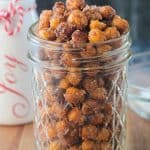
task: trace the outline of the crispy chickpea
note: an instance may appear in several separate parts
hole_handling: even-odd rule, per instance
[[[103,103],[103,109],[106,114],[111,115],[112,113],[113,104],[109,103],[105,103],[104,105]]]
[[[81,110],[80,110],[76,107],[72,109],[68,114],[68,119],[70,122],[79,123],[81,120],[82,114]]]
[[[100,30],[96,28],[97,29],[92,29],[89,33],[88,37],[90,42],[93,43],[102,42],[106,40],[106,38],[105,33]]]
[[[98,7],[94,5],[90,6],[88,5],[83,9],[83,13],[87,16],[88,20],[88,21],[93,20],[102,20],[102,17],[100,11]]]
[[[41,38],[45,40],[51,40],[52,41],[56,39],[56,36],[53,30],[45,28],[46,29],[42,29],[38,31],[40,32],[38,33],[40,38]]]
[[[69,82],[70,83],[75,86],[79,84],[82,79],[82,73],[80,72],[69,72],[66,77]]]
[[[100,12],[103,18],[106,19],[110,19],[114,17],[116,15],[116,11],[110,6],[103,6],[99,8],[100,10]]]
[[[66,6],[68,10],[79,9],[83,9],[85,5],[85,0],[66,0]]]
[[[56,129],[54,127],[50,126],[48,128],[48,136],[51,140],[55,138],[56,138],[57,134]]]
[[[74,31],[72,35],[72,39],[73,47],[78,48],[80,48],[84,46],[85,44],[86,42],[87,44],[88,39],[88,35],[86,33],[79,30],[75,30],[77,31]]]
[[[58,141],[53,141],[55,142],[51,142],[50,145],[49,149],[47,150],[65,150],[65,148],[63,148],[62,144]]]
[[[97,49],[97,54],[100,55],[106,52],[108,52],[112,50],[112,47],[110,45],[106,44],[104,45],[100,45]]]
[[[84,90],[72,87],[71,87],[67,89],[65,94],[64,95],[66,101],[73,104],[76,104],[80,102],[83,102],[85,97],[86,92]]]
[[[75,60],[78,58],[79,58],[79,56],[74,54],[68,53],[64,53],[61,58],[61,61],[62,65],[66,66],[67,67],[76,67],[80,65],[80,63]]]
[[[87,140],[83,142],[82,143],[82,147],[81,145],[82,149],[83,150],[96,150],[96,145],[93,141]]]
[[[55,30],[62,21],[61,20],[59,17],[52,17],[50,21],[50,28],[54,30]]]
[[[70,85],[68,80],[66,79],[62,79],[59,84],[59,88],[64,89],[70,88],[69,87]]]
[[[38,27],[39,30],[46,28],[49,28],[50,26],[50,18],[52,15],[52,11],[50,10],[46,10],[42,11],[42,12],[40,16],[40,19]]]
[[[114,26],[119,30],[121,34],[126,33],[129,29],[129,25],[127,21],[127,20],[124,19],[119,16],[115,16],[112,21],[112,26]]]
[[[89,117],[89,119],[90,123],[94,125],[101,125],[103,123],[104,119],[104,115],[100,113],[92,115]]]
[[[82,138],[83,140],[88,139],[90,139],[95,140],[97,136],[98,131],[96,127],[96,126],[91,125],[87,125],[83,127],[82,130]]]
[[[56,103],[58,102],[53,102],[52,105],[49,110],[49,114],[57,118],[63,118],[64,117],[66,113],[63,105]]]
[[[58,122],[57,122],[55,127],[56,129],[57,134],[58,136],[65,135],[68,133],[69,129],[69,127],[67,123],[63,120]]]
[[[83,87],[89,92],[97,89],[98,87],[97,80],[93,77],[88,77],[84,79],[82,83]]]
[[[120,33],[117,29],[116,27],[109,27],[105,30],[105,34],[107,38],[107,40],[118,38],[120,37]]]
[[[81,55],[83,58],[87,58],[91,57],[96,56],[97,52],[96,48],[91,44],[87,44],[86,48],[83,49],[81,53]]]
[[[65,4],[62,2],[56,2],[54,6],[53,7],[53,11],[54,13],[63,15],[65,11]]]
[[[88,25],[88,21],[87,18],[83,12],[79,10],[73,10],[70,14],[67,20],[67,21],[71,26],[76,27],[76,29],[82,30],[83,29]]]
[[[82,109],[82,113],[85,115],[92,115],[90,114],[98,113],[100,110],[100,106],[97,101],[90,99],[89,99],[83,103]]]
[[[100,149],[103,150],[112,150],[112,147],[110,143],[101,143],[100,145]]]
[[[63,23],[60,23],[57,27],[55,31],[56,35],[56,37],[60,39],[61,42],[69,41],[71,39],[72,31],[73,33],[73,28],[66,23],[65,22],[61,22]]]
[[[105,88],[98,88],[90,92],[90,96],[94,99],[96,99],[100,101],[105,100],[107,96],[107,92]]]
[[[79,147],[80,146],[72,146],[68,149],[71,150],[80,150]]]
[[[97,140],[102,142],[103,140],[105,142],[110,140],[111,136],[111,133],[109,129],[103,128],[98,132]]]
[[[90,29],[93,30],[91,29],[96,29],[97,28],[98,29],[103,30],[108,26],[106,24],[98,20],[91,20],[90,25]]]

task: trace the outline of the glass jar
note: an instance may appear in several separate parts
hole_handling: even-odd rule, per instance
[[[57,43],[40,39],[36,34],[37,28],[37,23],[29,28],[28,39],[30,43],[29,57],[33,64],[34,78],[33,86],[35,99],[34,98],[35,121],[35,134],[38,150],[68,150],[77,149],[86,150],[84,149],[93,150],[120,150],[124,149],[126,133],[126,103],[127,99],[126,94],[127,87],[126,78],[128,61],[131,55],[130,52],[130,48],[131,42],[129,38],[129,32],[120,38],[100,43],[90,44],[92,43],[80,43],[79,48],[70,48],[71,45],[64,43]],[[95,50],[96,52],[95,56],[88,57],[90,52],[94,53]],[[109,49],[113,49],[110,51],[106,51]]]
[[[150,52],[148,51],[149,52],[144,52],[135,54],[133,57],[132,61],[130,62],[129,73],[129,95],[128,100],[129,98],[129,104],[130,108],[140,116],[146,119],[150,120],[150,78],[149,80],[150,74]],[[136,77],[135,75],[136,73]]]

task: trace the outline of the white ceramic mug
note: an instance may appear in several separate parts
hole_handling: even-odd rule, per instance
[[[35,10],[33,10],[25,14],[23,22],[23,25],[20,32],[13,36],[8,36],[4,29],[4,25],[3,22],[0,22],[0,124],[3,125],[15,125],[27,123],[32,121],[33,117],[32,98],[33,98],[32,93],[31,81],[32,79],[32,74],[30,62],[29,62],[27,57],[28,49],[27,39],[26,37],[28,29],[31,24],[37,20],[37,15]],[[28,8],[31,7],[36,4],[34,0],[22,0],[18,3],[21,4],[24,8]],[[0,10],[4,9],[8,9],[8,7],[10,0],[1,0],[0,3]]]

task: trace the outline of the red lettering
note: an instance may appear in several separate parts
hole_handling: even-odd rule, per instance
[[[8,72],[6,73],[5,74],[5,78],[8,83],[12,84],[16,83],[16,79],[13,73],[9,72]]]
[[[6,65],[12,68],[16,68],[17,66],[18,65],[22,71],[23,69],[24,72],[28,71],[28,66],[19,60],[14,57],[7,55],[5,55],[5,58],[11,62],[8,63],[7,61]]]

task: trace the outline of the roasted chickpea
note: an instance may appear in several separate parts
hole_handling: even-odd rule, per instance
[[[112,145],[111,144],[106,142],[105,144],[105,142],[100,144],[100,149],[103,150],[112,150]]]
[[[82,147],[81,145],[82,149],[83,150],[96,150],[96,145],[93,141],[87,140],[83,142],[82,143]]]
[[[62,21],[61,20],[59,17],[51,17],[50,24],[50,28],[54,30],[55,30]]]
[[[56,39],[56,36],[53,30],[49,29],[45,28],[47,29],[43,29],[39,30],[39,34],[38,32],[39,37],[45,40],[51,40],[52,41]]]
[[[75,60],[78,58],[79,58],[79,56],[75,54],[68,53],[64,53],[61,58],[61,63],[63,66],[70,67],[76,67],[80,65],[80,63]]]
[[[110,19],[114,17],[116,13],[116,11],[110,6],[103,6],[99,8],[100,10],[100,12],[103,18],[106,19]]]
[[[60,23],[57,27],[55,31],[57,39],[58,38],[59,38],[61,42],[65,42],[70,40],[71,39],[72,31],[73,33],[73,28],[66,23],[65,22],[61,22],[63,23]]]
[[[88,77],[84,79],[82,83],[83,87],[89,92],[97,89],[98,88],[98,84],[96,79],[93,77]]]
[[[67,20],[67,21],[71,26],[76,27],[76,29],[82,30],[83,29],[88,25],[88,21],[87,18],[83,12],[79,10],[73,10],[70,14]]]
[[[59,14],[63,15],[65,11],[65,4],[62,2],[56,2],[54,6],[53,7],[53,11],[54,13],[59,15]]]
[[[82,120],[81,121],[82,115],[81,109],[80,111],[77,107],[73,108],[68,114],[68,120],[71,122],[76,123],[80,123]]]
[[[112,50],[112,47],[110,45],[106,44],[104,45],[100,45],[97,49],[97,54],[100,55],[106,52],[108,52]]]
[[[96,140],[97,135],[98,131],[96,127],[96,126],[91,125],[87,125],[83,127],[82,130],[82,138],[83,140],[87,139]]]
[[[90,99],[89,99],[83,103],[82,109],[82,113],[85,115],[92,115],[90,114],[98,113],[100,110],[100,106],[97,101]]]
[[[52,15],[52,11],[50,10],[46,10],[42,11],[42,12],[40,16],[40,19],[38,27],[39,30],[46,28],[49,28],[50,26],[50,18]]]
[[[69,129],[69,127],[67,123],[63,120],[58,122],[57,122],[55,127],[56,129],[57,135],[59,136],[66,135],[68,133]]]
[[[55,142],[51,142],[50,145],[49,149],[47,150],[65,150],[65,149],[59,141],[53,141]]]
[[[111,133],[109,129],[103,128],[98,132],[97,140],[101,142],[104,141],[104,142],[109,141],[111,137]]]
[[[70,85],[68,80],[66,79],[62,79],[59,84],[59,88],[64,89],[70,88],[69,87]]]
[[[90,6],[88,5],[83,9],[83,13],[87,16],[88,20],[88,21],[93,20],[102,20],[102,17],[100,12],[99,7],[98,7],[94,5]]]
[[[55,128],[51,126],[49,126],[48,129],[48,137],[52,140],[56,138],[57,137],[57,133]]]
[[[124,19],[119,16],[115,16],[112,21],[112,26],[114,26],[119,30],[121,34],[128,32],[129,28],[129,24],[128,24],[127,20]]]
[[[87,58],[91,57],[96,56],[97,52],[96,48],[91,44],[87,44],[86,47],[87,48],[82,49],[82,52],[80,53],[83,58]]]
[[[84,90],[72,87],[71,87],[67,89],[65,94],[64,95],[66,101],[73,104],[78,104],[79,102],[83,102],[85,97],[86,92]]]
[[[82,73],[80,72],[69,72],[66,77],[69,82],[70,83],[75,86],[79,84],[82,79]]]
[[[89,33],[88,37],[90,42],[93,43],[102,42],[106,40],[106,38],[105,33],[100,30],[96,28],[97,29],[92,29]]]
[[[78,9],[82,9],[85,5],[85,0],[66,0],[66,6],[68,10]]]
[[[63,105],[56,103],[58,102],[53,102],[52,105],[49,110],[49,114],[59,119],[61,118],[65,118],[64,117],[66,113]]]
[[[71,150],[80,150],[79,147],[80,146],[72,146],[68,149]]]
[[[105,33],[107,40],[118,38],[120,37],[120,34],[116,27],[108,27],[105,31]]]
[[[100,113],[99,113],[97,114],[96,114],[89,116],[89,120],[91,124],[96,125],[101,125],[103,123],[104,119],[104,115]]]
[[[100,101],[105,100],[107,96],[107,92],[105,88],[98,88],[90,92],[90,96],[94,99],[96,99]]]
[[[86,33],[79,30],[77,30],[73,32],[72,37],[73,47],[78,48],[80,48],[84,46],[85,44],[86,42],[87,44],[88,39],[88,35]]]
[[[90,25],[90,29],[93,30],[91,29],[96,29],[97,28],[98,29],[103,30],[108,26],[106,24],[98,20],[91,20]]]

